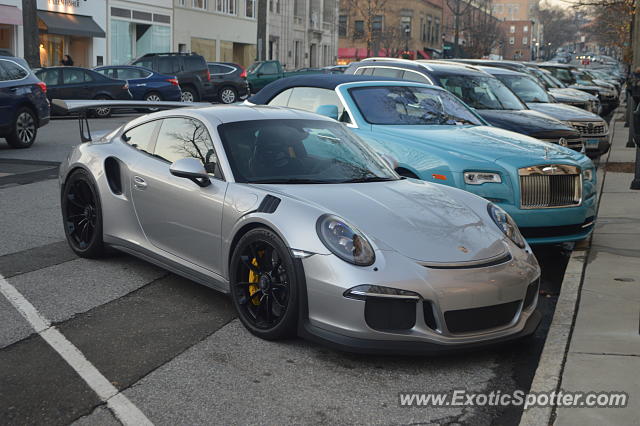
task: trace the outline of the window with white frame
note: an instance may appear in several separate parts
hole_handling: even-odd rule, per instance
[[[526,24],[523,28],[523,32],[526,32],[524,33],[528,32],[528,28],[529,28]]]
[[[512,25],[510,27],[510,33],[515,33],[515,27],[516,26]]]
[[[232,15],[237,15],[237,0],[216,0],[215,11],[221,13]]]
[[[509,39],[509,43],[510,45],[514,45],[515,43],[515,37],[510,37]]]
[[[254,0],[245,0],[245,16],[249,18],[255,18],[256,16],[256,3],[258,3]]]
[[[197,9],[201,9],[206,10],[208,7],[208,0],[192,0],[192,4],[193,8]]]
[[[522,42],[523,45],[528,45],[528,37],[523,37]]]

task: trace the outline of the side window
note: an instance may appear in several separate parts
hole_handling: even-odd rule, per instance
[[[74,84],[83,83],[85,80],[85,71],[78,69],[63,69],[63,80],[62,84]]]
[[[405,80],[423,83],[429,84],[433,84],[425,76],[416,72],[410,71],[404,71],[403,79]]]
[[[338,118],[344,110],[342,103],[335,92],[336,91],[321,88],[301,87],[295,87],[288,103],[288,107],[293,108],[300,109],[312,112],[316,112],[317,108],[322,105],[334,105],[338,107]]]
[[[184,67],[185,71],[197,71],[201,70],[206,69],[206,64],[201,56],[186,56],[182,59],[184,59]]]
[[[153,67],[153,62],[151,58],[146,58],[137,61],[132,64],[134,65],[144,67],[152,69]]]
[[[153,121],[133,128],[123,134],[122,138],[126,143],[139,150],[147,153],[152,154],[151,149],[152,137],[156,128],[160,121]]]
[[[38,76],[42,82],[43,81],[47,86],[51,86],[58,85],[58,81],[60,70],[58,69],[50,69],[52,70],[47,70],[41,71],[38,75]]]
[[[396,78],[402,78],[403,72],[403,71],[399,69],[387,68],[383,68],[379,67],[381,68],[375,68],[373,74],[373,75],[378,76]]]
[[[163,120],[157,139],[154,154],[159,157],[171,163],[183,158],[197,158],[202,162],[207,172],[219,178],[222,177],[213,143],[205,126],[202,122],[191,118],[168,118]]]
[[[369,67],[366,68],[359,68],[355,73],[355,74],[362,75],[372,75],[375,68]]]
[[[117,78],[116,69],[112,68],[110,68],[106,69],[97,70],[95,71],[109,78],[115,79]]]
[[[288,89],[275,96],[268,104],[268,105],[275,106],[287,106],[291,95],[293,91],[293,89]]]
[[[145,78],[148,74],[148,72],[142,70],[130,68],[122,68],[118,69],[118,78],[126,80],[133,79]]]
[[[273,62],[268,62],[264,64],[260,68],[259,72],[262,74],[277,74],[278,70],[276,64]]]
[[[94,77],[92,76],[90,72],[83,71],[84,82],[89,82],[94,81]]]
[[[158,72],[164,74],[174,74],[180,71],[179,58],[171,56],[164,57],[157,57],[158,65]]]
[[[10,61],[0,61],[0,68],[2,68],[2,76],[1,80],[19,80],[25,78],[28,74],[26,70],[20,66]]]
[[[211,64],[207,66],[211,75],[221,74],[224,73],[224,69],[223,68],[221,65],[217,65]]]

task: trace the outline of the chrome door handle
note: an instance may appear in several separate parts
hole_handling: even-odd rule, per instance
[[[138,176],[134,176],[133,181],[134,179],[134,187],[138,189],[146,189],[148,185],[144,179]]]

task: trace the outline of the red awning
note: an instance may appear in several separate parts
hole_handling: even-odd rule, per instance
[[[23,23],[21,10],[14,6],[4,5],[0,5],[0,24],[18,25],[22,25]]]
[[[356,48],[338,48],[338,57],[341,58],[355,58],[356,56]]]
[[[369,56],[367,48],[358,48],[356,57],[359,58],[366,58]]]
[[[422,59],[431,59],[431,57],[428,53],[423,50],[418,50],[417,52],[419,56],[422,56]]]
[[[377,56],[380,57],[386,57],[388,56],[387,51],[386,49],[380,49]]]

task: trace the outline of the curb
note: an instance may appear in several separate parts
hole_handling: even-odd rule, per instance
[[[563,279],[560,294],[555,309],[554,314],[531,386],[529,393],[533,394],[559,391],[563,371],[579,300],[579,294],[583,279],[586,262],[589,254],[593,232],[588,240],[577,243],[572,252]],[[519,425],[526,426],[553,425],[556,406],[546,406],[544,407],[531,407],[523,411]],[[613,142],[615,125],[617,118],[615,112],[609,126],[612,131],[609,139]],[[599,197],[603,190],[606,172],[603,168],[602,177],[599,186]],[[604,160],[600,165],[607,165],[611,149]]]

